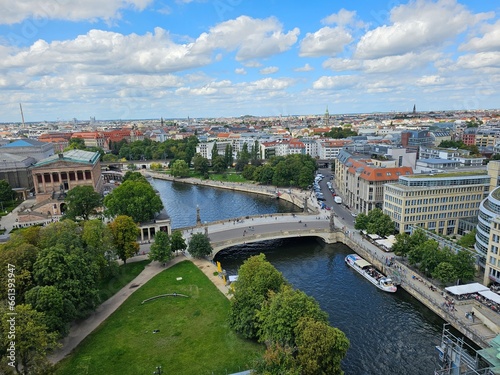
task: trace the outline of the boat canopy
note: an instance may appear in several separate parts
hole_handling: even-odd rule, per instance
[[[469,284],[462,285],[456,286],[446,287],[445,290],[452,294],[457,295],[467,294],[480,292],[483,291],[489,290],[490,289],[481,284],[477,283],[471,283]]]
[[[355,263],[358,267],[363,268],[368,266],[372,266],[370,265],[372,264],[363,259],[358,259],[360,260],[356,260]]]

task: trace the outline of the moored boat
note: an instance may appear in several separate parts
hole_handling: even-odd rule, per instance
[[[345,260],[346,264],[355,270],[374,285],[381,290],[388,292],[396,292],[397,288],[394,284],[391,278],[384,275],[376,269],[373,265],[362,258],[356,254],[351,254],[346,256]]]

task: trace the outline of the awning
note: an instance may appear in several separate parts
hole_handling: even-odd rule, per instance
[[[450,293],[456,295],[475,293],[483,291],[487,291],[490,289],[479,283],[470,283],[472,284],[458,285],[459,286],[446,287],[445,290]]]
[[[360,259],[355,262],[355,263],[358,267],[363,268],[368,266],[372,266],[370,265],[372,264],[363,259]]]
[[[497,294],[489,290],[485,291],[480,291],[479,294],[492,301],[498,304],[500,304],[500,296]]]

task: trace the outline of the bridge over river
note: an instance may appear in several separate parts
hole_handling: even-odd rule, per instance
[[[197,233],[207,233],[214,250],[212,254],[214,256],[219,251],[231,246],[267,240],[293,237],[312,236],[320,237],[327,243],[336,242],[334,231],[331,227],[330,216],[330,212],[315,215],[299,214],[277,214],[250,216],[218,221],[181,229],[187,242],[192,234]]]

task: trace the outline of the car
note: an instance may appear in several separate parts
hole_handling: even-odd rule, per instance
[[[325,198],[323,197],[317,197],[317,200],[320,201],[325,201]]]
[[[358,214],[353,212],[350,214],[354,217],[357,217],[358,215]]]

